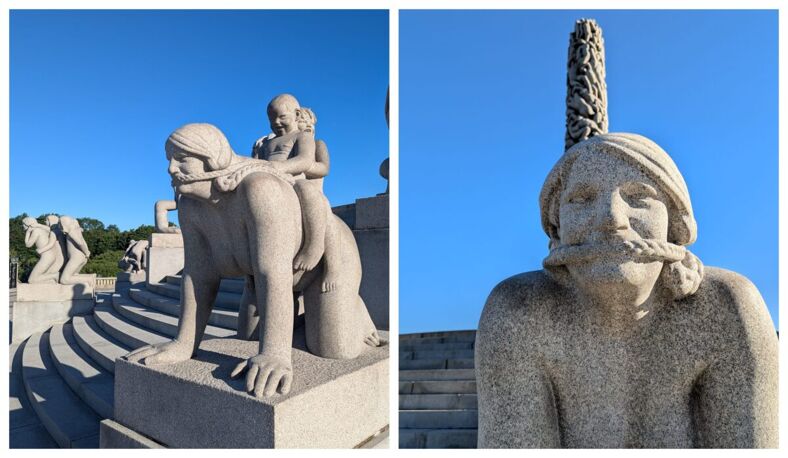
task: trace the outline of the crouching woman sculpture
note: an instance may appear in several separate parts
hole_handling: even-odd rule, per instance
[[[178,200],[179,217],[184,241],[184,268],[181,289],[182,309],[177,336],[172,342],[142,348],[128,355],[127,359],[148,364],[167,364],[189,359],[199,347],[222,277],[246,276],[254,287],[255,303],[242,302],[239,316],[245,319],[259,319],[259,354],[238,365],[232,375],[237,376],[246,371],[246,389],[258,396],[289,392],[292,380],[291,356],[294,318],[293,292],[302,293],[304,298],[306,340],[309,351],[321,357],[343,359],[356,358],[367,345],[378,345],[378,337],[365,305],[358,293],[361,279],[361,266],[357,247],[350,229],[336,216],[329,221],[340,235],[338,254],[342,268],[334,291],[321,292],[321,272],[324,259],[311,271],[294,270],[293,261],[304,240],[301,211],[291,176],[274,169],[267,161],[237,156],[220,130],[209,124],[188,124],[172,132],[165,145],[171,175]]]

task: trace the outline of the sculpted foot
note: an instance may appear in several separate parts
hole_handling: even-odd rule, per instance
[[[321,284],[321,292],[325,293],[337,290],[338,278],[335,271],[326,267],[326,272],[324,276],[323,282]]]
[[[278,392],[281,394],[286,394],[290,391],[292,380],[292,367],[290,358],[271,356],[263,354],[258,355],[240,363],[234,368],[231,374],[231,378],[235,378],[246,372],[246,391],[257,397],[265,396],[266,397],[271,396]]]
[[[309,246],[301,250],[294,259],[294,270],[307,271],[314,269],[322,257],[323,251],[323,246]]]
[[[192,346],[181,343],[175,340],[161,344],[151,345],[143,347],[132,352],[125,356],[125,359],[132,362],[139,362],[145,365],[170,364],[187,360],[191,358],[193,351]]]
[[[380,339],[378,334],[376,330],[373,330],[371,334],[365,336],[364,341],[365,344],[372,347],[376,347],[380,346]]]

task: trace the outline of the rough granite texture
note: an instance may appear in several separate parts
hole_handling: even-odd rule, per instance
[[[501,282],[489,296],[479,323],[475,351],[479,414],[478,447],[669,448],[702,447],[778,447],[778,339],[768,311],[756,287],[743,276],[722,269],[706,267],[685,247],[696,240],[697,230],[686,185],[674,163],[664,151],[648,139],[632,134],[603,134],[584,141],[569,149],[550,173],[541,192],[542,225],[550,238],[550,252],[543,262],[545,270],[517,275]]]
[[[352,447],[362,443],[388,424],[388,346],[370,347],[354,360],[334,360],[317,357],[306,351],[303,328],[296,332],[292,354],[294,378],[289,394],[258,398],[246,393],[244,379],[230,379],[229,374],[238,363],[257,354],[257,343],[238,339],[214,339],[204,341],[193,359],[171,365],[145,366],[123,360],[117,360],[115,376],[115,421],[168,447],[197,448],[314,448]],[[381,335],[387,341],[387,332]]]
[[[64,323],[74,316],[91,314],[94,304],[94,299],[86,299],[49,301],[15,301],[13,305],[12,330],[12,342],[20,342],[38,332],[44,332],[55,324]]]
[[[57,301],[80,300],[92,300],[94,297],[94,284],[87,283],[83,283],[71,285],[53,284],[38,284],[18,283],[16,299],[18,302],[37,301]]]

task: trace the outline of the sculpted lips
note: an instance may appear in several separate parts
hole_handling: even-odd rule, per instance
[[[544,267],[559,266],[573,263],[586,262],[613,257],[626,257],[637,262],[646,262],[661,261],[676,262],[684,258],[687,248],[664,241],[647,239],[627,240],[616,239],[608,241],[576,245],[561,245],[551,250],[549,254],[543,261]]]

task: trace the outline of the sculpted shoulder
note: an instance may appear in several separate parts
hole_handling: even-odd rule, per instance
[[[719,327],[718,331],[726,333],[742,329],[748,333],[755,330],[774,333],[774,328],[767,308],[760,293],[754,284],[744,276],[735,272],[715,267],[706,267],[704,277],[699,289],[691,298],[691,307],[709,317],[709,322]]]
[[[483,340],[494,341],[500,338],[510,341],[513,334],[521,336],[530,334],[523,331],[532,323],[539,323],[550,319],[551,309],[561,302],[560,298],[566,294],[565,289],[540,270],[518,274],[506,279],[494,287],[487,300],[479,323],[477,340]]]

